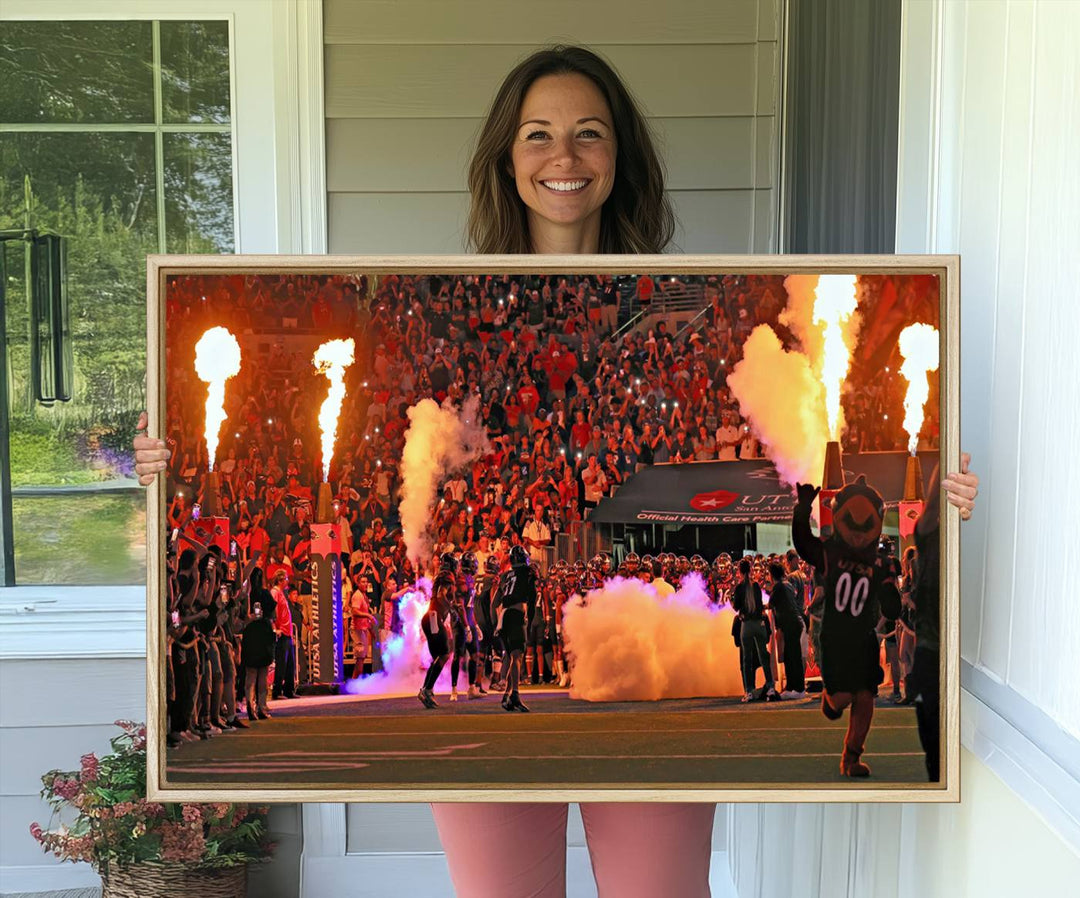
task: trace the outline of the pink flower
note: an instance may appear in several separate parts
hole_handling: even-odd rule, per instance
[[[116,817],[122,817],[132,813],[135,809],[135,805],[133,802],[126,801],[122,802],[118,802],[113,808],[113,812]]]
[[[212,816],[223,819],[230,813],[230,805],[227,803],[215,803],[210,805],[206,806]]]
[[[165,812],[165,808],[162,804],[155,802],[151,802],[143,798],[138,800],[137,807],[138,813],[149,818],[155,818],[163,816]]]
[[[36,821],[30,825],[30,832],[33,838],[40,843],[43,842],[44,835],[42,827]]]
[[[79,792],[79,784],[76,780],[58,776],[54,781],[52,787],[54,792],[63,799],[69,801]]]
[[[161,828],[161,858],[165,861],[191,862],[201,860],[205,847],[205,841],[201,828],[179,823],[165,822]]]
[[[202,820],[202,810],[196,805],[192,805],[184,805],[182,812],[183,820],[189,823],[200,823]]]
[[[99,759],[92,753],[82,755],[81,762],[81,777],[84,782],[93,782],[97,780],[99,772]]]
[[[92,861],[94,858],[94,845],[93,838],[89,835],[75,837],[69,837],[64,841],[63,846],[64,855],[69,859],[75,861]]]

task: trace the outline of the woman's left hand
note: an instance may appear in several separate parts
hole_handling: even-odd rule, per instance
[[[978,491],[979,480],[978,475],[969,471],[970,453],[961,453],[961,471],[957,473],[951,473],[941,481],[941,487],[945,490],[949,502],[959,509],[962,521],[971,519]]]
[[[159,440],[143,435],[137,435],[132,442],[135,453],[135,471],[141,485],[148,486],[154,481],[157,475],[165,470],[167,462],[171,455],[164,441]],[[136,427],[137,432],[146,431],[148,424],[148,417],[145,411],[140,414]]]

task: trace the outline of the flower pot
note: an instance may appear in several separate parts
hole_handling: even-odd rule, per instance
[[[102,875],[102,898],[191,898],[246,898],[247,865],[215,869],[202,869],[179,863],[166,863],[144,862],[122,868],[114,866]]]

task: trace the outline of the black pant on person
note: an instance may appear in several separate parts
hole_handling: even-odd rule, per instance
[[[925,753],[928,778],[930,782],[940,782],[940,656],[937,650],[916,647],[911,674],[909,680],[913,694],[920,740]]]
[[[198,679],[198,665],[197,652],[194,647],[185,649],[174,643],[172,650],[174,677],[175,698],[170,707],[170,730],[175,733],[190,730],[192,725]]]
[[[802,627],[798,619],[777,621],[777,626],[783,636],[784,651],[782,660],[784,664],[785,676],[785,687],[787,691],[801,692],[805,691],[805,676],[801,645]]]
[[[295,693],[294,683],[295,679],[295,665],[296,657],[292,637],[288,635],[278,635],[275,647],[275,675],[272,696],[277,698],[283,695],[287,697],[293,697]]]
[[[761,618],[748,618],[741,621],[740,640],[742,651],[742,668],[745,693],[755,693],[756,681],[756,667],[761,665],[765,679],[765,691],[775,689],[772,673],[770,656],[768,651],[765,624]]]

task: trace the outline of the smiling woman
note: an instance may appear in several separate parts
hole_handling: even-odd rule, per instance
[[[583,75],[561,74],[539,78],[528,90],[519,114],[522,121],[511,149],[511,166],[519,196],[528,208],[527,217],[534,253],[581,253],[583,245],[598,245],[603,204],[611,193],[615,171],[616,145],[609,107],[598,87]]]
[[[479,253],[579,252],[624,253],[661,253],[674,235],[675,219],[664,189],[664,174],[646,120],[631,94],[607,62],[581,47],[556,47],[534,53],[512,70],[499,89],[483,125],[467,176],[471,202],[468,224],[469,247]]]

